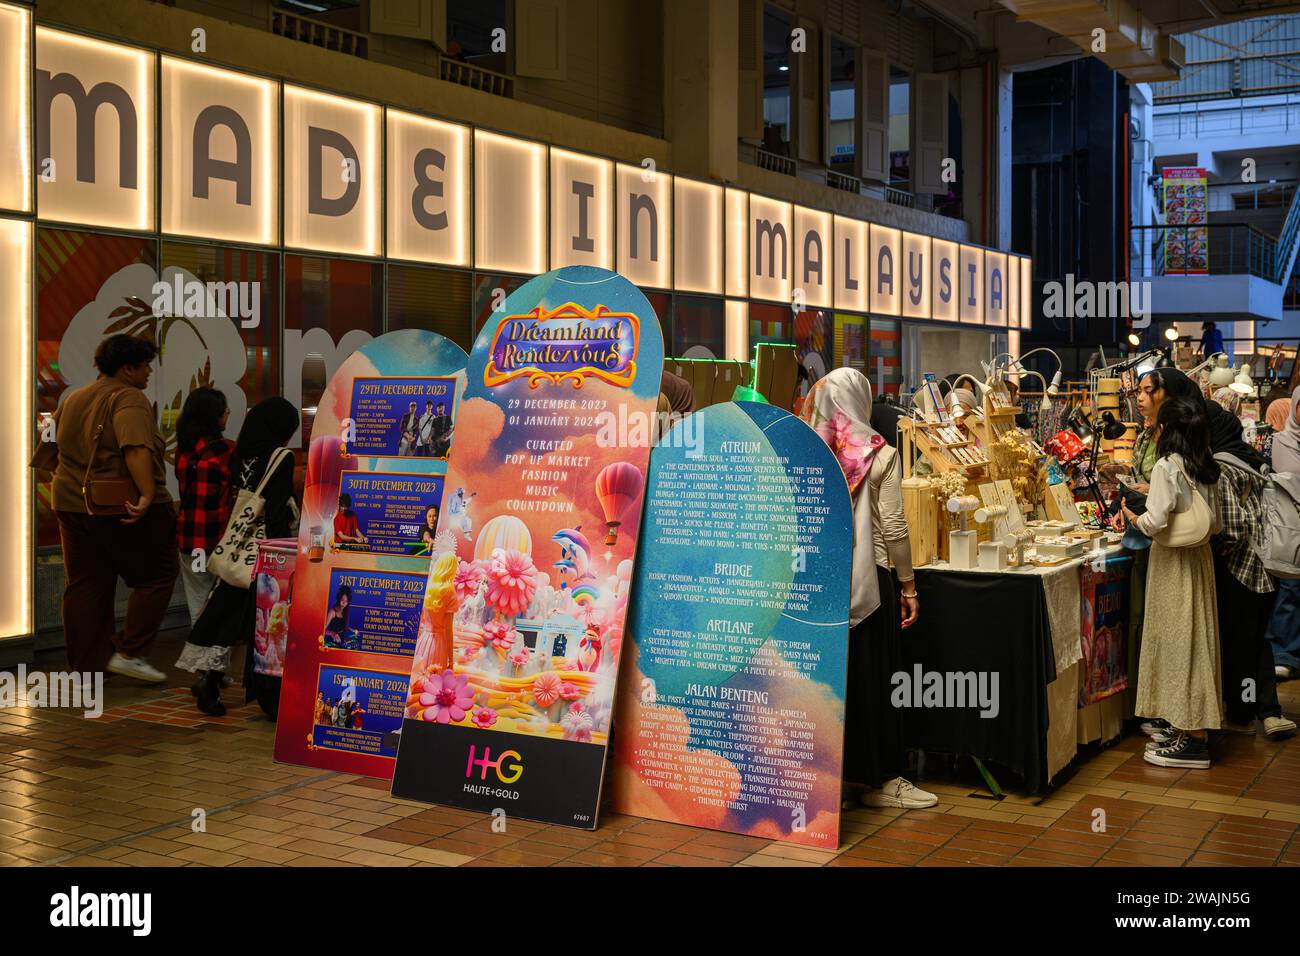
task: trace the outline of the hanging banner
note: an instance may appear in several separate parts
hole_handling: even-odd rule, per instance
[[[1209,274],[1208,210],[1207,170],[1199,167],[1167,167],[1162,170],[1164,212],[1165,216],[1164,275],[1204,275]]]
[[[432,548],[443,499],[446,458],[455,430],[458,395],[463,389],[467,356],[460,347],[433,332],[412,329],[391,332],[371,341],[343,361],[320,399],[312,425],[275,748],[277,761],[382,778],[392,775]]]
[[[612,806],[620,813],[828,848],[838,847],[848,630],[849,578],[853,545],[851,503],[843,474],[827,444],[802,421],[775,406],[728,402],[704,408],[676,427],[692,425],[703,440],[698,450],[667,437],[652,457],[641,555],[634,578],[623,689],[619,696]]]
[[[513,293],[482,330],[473,349],[446,478],[447,494],[428,577],[393,786],[394,796],[481,810],[503,809],[510,816],[594,829],[606,757],[625,617],[663,361],[662,337],[656,314],[641,292],[620,275],[591,266],[570,266],[538,276]]]

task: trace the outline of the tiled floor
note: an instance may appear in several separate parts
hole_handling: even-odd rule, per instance
[[[992,801],[975,781],[924,782],[942,801],[930,811],[851,811],[844,816],[841,848],[824,851],[605,813],[594,833],[510,819],[504,832],[494,832],[490,816],[392,799],[386,782],[275,764],[271,758],[273,725],[234,688],[227,693],[228,716],[207,719],[193,709],[186,675],[176,673],[169,688],[148,687],[110,677],[104,716],[92,722],[66,710],[0,709],[0,865],[138,866],[381,865],[385,866],[582,865],[639,866],[957,866],[1300,865],[1300,737],[1281,743],[1246,737],[1225,737],[1209,772],[1166,770],[1141,761],[1142,740],[1132,735],[1110,749],[1086,748],[1068,780],[1040,798],[1013,794]],[[155,649],[155,661],[173,660],[181,635],[167,634]],[[1293,715],[1300,710],[1300,682],[1283,686],[1283,706]],[[194,832],[195,811],[205,814],[206,832]],[[57,654],[39,665],[58,669]]]

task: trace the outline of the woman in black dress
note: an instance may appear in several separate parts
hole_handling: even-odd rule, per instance
[[[220,691],[234,646],[251,643],[255,628],[255,588],[240,588],[221,580],[211,593],[178,660],[177,667],[200,675],[194,690],[199,710],[207,714],[222,716],[226,710],[220,699]],[[286,445],[298,428],[299,413],[289,401],[275,396],[258,403],[246,416],[237,440],[232,470],[235,490],[257,488],[272,454]],[[294,455],[285,455],[263,489],[266,538],[289,537],[292,514]],[[254,673],[251,666],[253,654],[248,654],[245,670],[246,700],[257,699],[267,713],[274,717],[279,680]]]

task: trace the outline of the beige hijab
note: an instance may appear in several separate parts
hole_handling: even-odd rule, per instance
[[[1289,412],[1284,429],[1274,436],[1272,448],[1272,467],[1274,471],[1300,474],[1300,425],[1297,421],[1297,407],[1300,403],[1300,388],[1291,398],[1289,404]]]
[[[833,451],[849,486],[853,507],[854,544],[851,573],[850,626],[855,626],[879,608],[881,603],[873,537],[872,485],[868,478],[875,455],[887,443],[869,424],[872,401],[869,380],[858,370],[846,367],[833,370],[815,384],[802,405],[800,417],[811,426]]]

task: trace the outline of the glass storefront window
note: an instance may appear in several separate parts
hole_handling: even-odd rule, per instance
[[[722,359],[726,358],[725,335],[724,302],[720,299],[676,295],[673,302],[671,332],[665,327],[665,339],[671,344],[667,354],[673,357],[711,359]]]
[[[158,248],[155,239],[135,236],[117,236],[58,229],[38,228],[36,253],[38,286],[36,412],[54,412],[64,391],[92,383],[98,376],[93,364],[94,351],[103,338],[121,331],[159,340],[159,323],[153,312],[153,287],[157,279]],[[50,506],[50,482],[37,483],[37,526],[35,539],[38,546],[58,546],[58,525]],[[154,400],[162,375],[155,375],[150,388]]]
[[[301,443],[291,442],[291,447],[309,447],[310,429],[317,405],[331,376],[342,360],[383,331],[383,266],[377,262],[285,255],[284,301],[283,396],[302,410]],[[306,456],[300,456],[300,469]]]
[[[751,302],[749,307],[750,325],[749,343],[751,348],[761,343],[770,342],[789,344],[793,342],[794,315],[789,307],[779,305]]]
[[[798,361],[812,372],[814,380],[819,378],[835,367],[833,350],[834,334],[832,315],[828,310],[804,310],[794,317],[794,341]]]
[[[387,316],[386,331],[415,328],[433,331],[456,343],[468,353],[472,349],[473,339],[471,328],[471,298],[472,278],[470,272],[430,267],[389,265],[387,280]]]
[[[276,254],[236,248],[166,241],[161,245],[161,281],[169,286],[174,300],[179,279],[184,292],[195,282],[203,283],[205,308],[203,317],[174,316],[163,320],[163,372],[158,393],[160,424],[172,452],[175,424],[186,396],[196,387],[207,386],[222,390],[232,411],[226,435],[236,437],[247,410],[264,398],[280,393],[280,261]]]
[[[472,308],[472,335],[475,340],[494,310],[503,306],[506,298],[527,281],[524,277],[519,276],[478,273],[473,276],[474,290]]]

